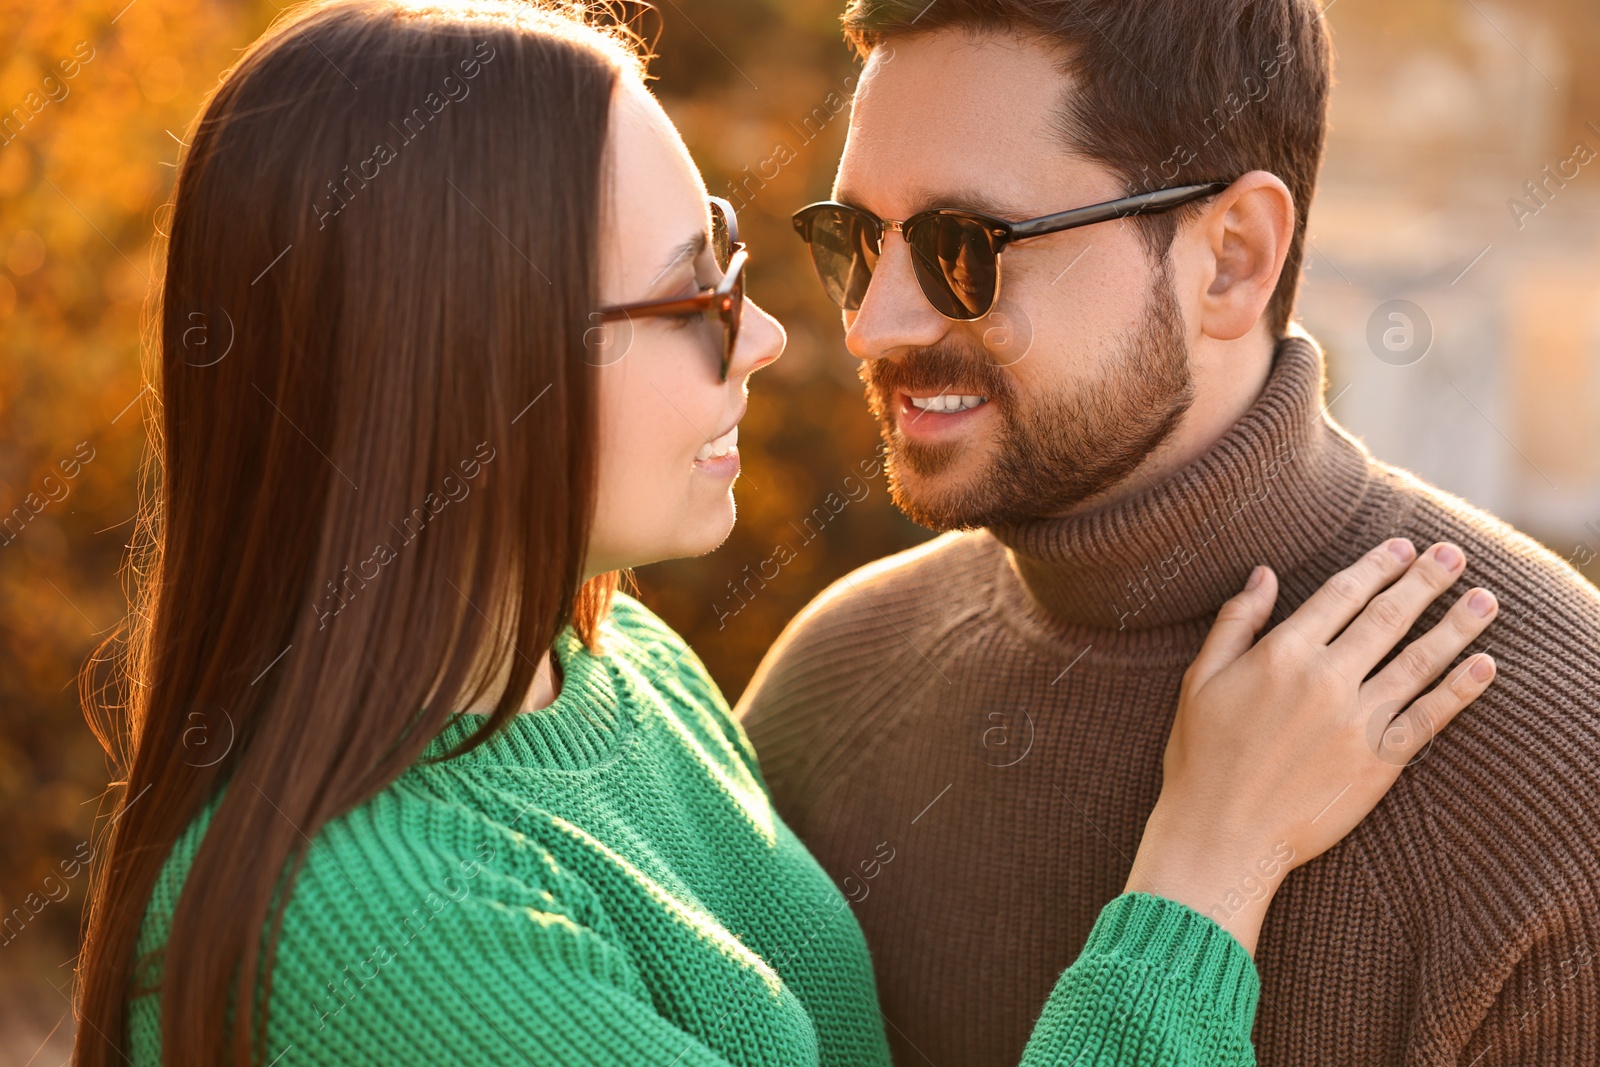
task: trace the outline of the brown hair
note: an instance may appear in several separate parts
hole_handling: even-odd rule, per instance
[[[186,878],[162,957],[162,1045],[167,1064],[260,1063],[278,926],[309,841],[323,824],[371,798],[416,760],[448,717],[504,684],[493,713],[462,751],[483,742],[519,709],[541,657],[567,623],[592,647],[617,576],[582,580],[596,493],[596,395],[583,337],[598,301],[597,230],[610,99],[620,75],[642,63],[624,30],[586,24],[580,12],[507,0],[421,5],[379,0],[341,0],[293,8],[240,56],[191,125],[173,196],[160,302],[151,463],[132,568],[139,589],[110,685],[84,680],[85,709],[125,788],[99,845],[80,971],[80,1021],[74,1063],[96,1066],[121,1062],[145,904],[172,845],[222,785],[230,783]]]
[[[1016,33],[1058,46],[1075,90],[1063,103],[1060,130],[1074,150],[1112,170],[1131,194],[1172,185],[1234,179],[1251,170],[1265,170],[1282,179],[1295,201],[1295,225],[1283,270],[1266,311],[1274,336],[1283,337],[1292,313],[1300,276],[1307,215],[1323,153],[1332,54],[1316,0],[935,0],[850,0],[843,18],[847,38],[863,56],[887,38],[946,29]],[[1177,227],[1203,210],[1203,202],[1168,213],[1135,218],[1152,258],[1164,257]]]

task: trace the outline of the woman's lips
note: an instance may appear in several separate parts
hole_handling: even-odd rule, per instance
[[[738,473],[740,460],[737,447],[738,433],[737,418],[730,429],[700,446],[694,461],[694,468],[719,478],[732,477]]]
[[[725,454],[705,459],[695,459],[693,466],[695,470],[718,478],[731,478],[737,475],[740,469],[740,457],[736,446],[730,448]]]
[[[711,459],[721,455],[737,445],[738,427],[736,423],[730,430],[720,436],[709,441],[701,446],[696,456],[697,462]]]

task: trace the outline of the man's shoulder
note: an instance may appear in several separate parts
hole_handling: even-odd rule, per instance
[[[1470,559],[1464,581],[1491,589],[1501,601],[1501,613],[1486,636],[1491,641],[1498,631],[1525,630],[1565,647],[1592,664],[1600,664],[1600,591],[1573,566],[1592,558],[1597,548],[1577,543],[1565,557],[1482,508],[1402,470],[1374,461],[1373,466],[1386,490],[1405,502],[1407,516],[1403,523],[1410,536],[1459,542]]]
[[[959,619],[988,610],[993,600],[997,575],[1004,564],[1005,548],[986,531],[953,531],[857,568],[825,587],[789,624],[772,650],[790,655],[806,652],[828,653],[842,646],[881,640],[887,635],[935,634]]]
[[[786,817],[797,816],[806,770],[843,745],[868,717],[862,711],[881,699],[910,700],[920,678],[937,673],[929,664],[940,658],[945,636],[992,611],[998,577],[1005,564],[1005,548],[985,531],[949,533],[856,569],[828,586],[789,623],[762,661],[735,709],[756,749],[773,793]]]
[[[1557,761],[1573,760],[1600,778],[1600,591],[1564,557],[1493,515],[1400,469],[1377,465],[1388,490],[1404,498],[1406,515],[1395,532],[1408,534],[1422,549],[1431,541],[1448,540],[1462,545],[1469,562],[1457,589],[1432,610],[1442,612],[1455,597],[1478,585],[1491,590],[1499,602],[1499,613],[1471,650],[1493,654],[1498,664],[1497,679],[1476,705],[1493,714],[1474,716],[1470,711],[1447,734],[1478,717],[1522,736],[1524,745],[1549,743],[1560,749]]]
[[[1498,869],[1593,878],[1600,875],[1600,696],[1600,591],[1563,557],[1488,512],[1400,470],[1378,464],[1380,478],[1405,504],[1399,530],[1419,543],[1450,539],[1462,546],[1470,562],[1454,596],[1478,585],[1494,592],[1500,613],[1468,652],[1487,651],[1497,662],[1497,678],[1484,695],[1462,713],[1412,769],[1419,791],[1413,797],[1427,810],[1432,832]],[[1452,595],[1433,611],[1442,613]]]

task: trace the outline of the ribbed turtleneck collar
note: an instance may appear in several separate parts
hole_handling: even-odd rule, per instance
[[[1158,483],[1100,509],[1056,519],[1037,519],[990,530],[1010,551],[1011,563],[1034,601],[1061,623],[1109,630],[1145,630],[1213,614],[1224,600],[1239,590],[1255,565],[1266,563],[1282,574],[1291,572],[1349,524],[1367,491],[1369,475],[1366,452],[1327,417],[1323,402],[1324,364],[1321,349],[1308,335],[1293,335],[1278,342],[1266,386],[1244,416],[1195,461]]]

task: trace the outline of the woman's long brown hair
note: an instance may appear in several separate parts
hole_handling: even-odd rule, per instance
[[[106,660],[119,667],[109,684],[84,681],[86,712],[124,787],[98,843],[80,975],[76,1065],[123,1063],[142,915],[164,859],[199,810],[227,785],[179,898],[161,963],[162,1041],[166,1064],[264,1063],[264,1021],[279,923],[307,847],[322,825],[374,796],[416,760],[447,717],[504,685],[476,745],[515,714],[557,632],[570,622],[590,644],[615,586],[614,575],[583,582],[584,553],[594,509],[598,425],[585,333],[597,301],[598,220],[610,97],[621,72],[640,61],[626,34],[570,9],[505,0],[419,5],[380,0],[339,0],[291,9],[225,75],[190,130],[173,197],[160,302],[150,460],[132,566],[135,608]]]

